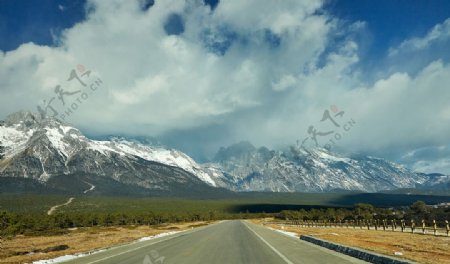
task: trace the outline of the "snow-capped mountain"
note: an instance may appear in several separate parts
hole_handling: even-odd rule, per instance
[[[199,164],[183,152],[159,146],[155,146],[123,138],[111,138],[107,140],[93,140],[86,137],[77,129],[52,118],[42,118],[38,115],[27,112],[18,112],[7,117],[0,125],[0,181],[27,181],[28,185],[35,183],[65,191],[80,191],[95,185],[95,192],[116,193],[161,193],[218,192],[223,191],[220,187],[235,191],[312,192],[321,192],[333,190],[357,190],[370,192],[422,186],[428,182],[430,176],[412,172],[397,164],[374,157],[344,157],[323,149],[308,149],[293,147],[283,151],[275,151],[262,147],[257,149],[249,143],[244,142],[220,149],[212,163]],[[22,182],[15,185],[27,185]]]
[[[125,185],[133,189],[133,185],[139,190],[143,189],[163,192],[168,191],[204,191],[204,189],[213,189],[215,182],[202,169],[196,162],[183,153],[172,149],[167,149],[148,146],[124,140],[101,141],[91,140],[87,138],[77,129],[52,118],[42,118],[38,115],[28,112],[18,112],[7,117],[0,125],[0,175],[2,179],[22,178],[39,181],[37,182],[58,188],[68,189],[75,187],[83,188],[94,182],[106,184],[111,187]],[[101,186],[95,190],[102,190]]]
[[[438,173],[432,173],[430,174],[425,174],[428,178],[428,180],[424,183],[422,185],[418,186],[420,189],[428,189],[445,191],[449,191],[450,189],[450,175],[446,175]]]
[[[227,148],[222,148],[218,153],[214,162],[206,167],[214,177],[218,185],[237,191],[263,191],[292,192],[297,191],[320,192],[334,190],[359,190],[371,192],[401,188],[414,188],[417,184],[422,184],[427,180],[426,176],[412,172],[397,164],[376,157],[343,157],[323,149],[308,149],[291,146],[287,151],[273,151],[264,147],[257,149],[247,142],[242,142]]]

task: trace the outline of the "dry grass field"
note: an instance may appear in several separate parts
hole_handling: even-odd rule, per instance
[[[402,258],[415,261],[421,263],[438,264],[450,263],[450,237],[405,233],[397,232],[353,229],[351,228],[309,228],[284,226],[283,230],[297,233],[299,235],[311,235],[326,240],[354,247],[357,247],[391,256],[394,256],[395,252],[399,252],[403,255],[397,255],[394,257]],[[273,228],[282,229],[280,225],[265,224]],[[262,220],[255,220],[256,223],[262,224]]]
[[[0,263],[29,263],[33,261],[53,258],[65,255],[94,250],[113,246],[133,241],[143,237],[155,235],[165,232],[174,231],[180,231],[204,225],[209,223],[203,222],[197,222],[193,223],[173,224],[164,225],[157,227],[142,226],[136,227],[121,227],[85,228],[68,231],[70,232],[64,235],[44,236],[16,236],[12,238],[2,240],[0,246]],[[65,245],[69,247],[63,250],[56,250],[52,248]]]

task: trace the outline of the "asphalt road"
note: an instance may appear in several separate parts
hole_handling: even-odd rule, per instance
[[[290,264],[295,263],[330,263],[334,264],[349,263],[367,263],[351,257],[340,254],[330,250],[313,245],[296,238],[244,221],[226,221],[208,226],[202,227],[168,236],[141,242],[134,243],[114,248],[85,257],[79,258],[65,263],[91,263],[152,264],[160,263],[169,264],[173,263],[182,264],[191,264],[195,263],[208,264],[222,263],[227,264],[253,263],[257,264],[272,263]]]

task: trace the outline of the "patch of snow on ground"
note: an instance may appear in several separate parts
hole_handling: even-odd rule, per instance
[[[146,241],[158,238],[167,236],[175,234],[180,232],[182,231],[172,231],[168,232],[162,233],[152,236],[144,237],[139,239],[138,242]]]
[[[53,259],[44,260],[34,261],[33,264],[42,264],[59,263],[69,261],[78,258],[91,255],[94,254],[105,251],[107,249],[102,249],[100,250],[92,251],[84,253],[80,253],[68,255],[61,256]]]
[[[274,231],[278,232],[291,237],[297,238],[299,237],[296,233],[282,230],[276,229],[270,227],[268,228]]]
[[[44,264],[59,263],[64,262],[78,258],[102,252],[107,250],[109,249],[99,249],[101,250],[96,250],[82,253],[78,253],[74,254],[61,256],[53,259],[34,261],[33,264]],[[171,235],[178,233],[183,231],[171,231],[169,232],[161,233],[153,236],[145,237],[141,238],[134,242],[139,242],[146,241],[154,239]]]

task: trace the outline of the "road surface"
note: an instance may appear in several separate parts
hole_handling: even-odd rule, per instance
[[[250,264],[279,263],[283,264],[304,263],[330,263],[334,264],[349,263],[367,263],[303,241],[298,238],[290,237],[286,235],[246,221],[237,220],[235,221],[226,221],[176,234],[147,241],[134,243],[117,247],[85,257],[78,258],[65,263],[109,263],[132,264],[153,264],[160,263],[169,264],[173,263],[182,264],[213,264],[217,263],[224,264]]]

